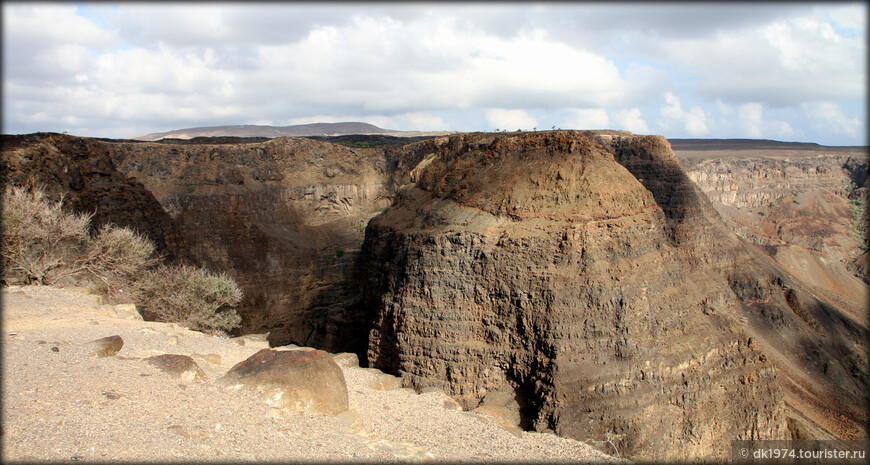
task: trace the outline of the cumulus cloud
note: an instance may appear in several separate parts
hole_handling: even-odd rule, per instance
[[[662,44],[671,61],[694,68],[699,76],[698,93],[711,99],[719,98],[732,102],[757,102],[778,106],[795,105],[807,100],[846,98],[863,98],[866,94],[866,72],[865,65],[866,45],[864,37],[855,37],[839,34],[831,25],[812,16],[805,16],[777,21],[754,28],[724,31],[712,37],[678,41],[666,41]]]
[[[761,137],[763,133],[763,109],[762,104],[755,102],[740,105],[738,109],[738,124],[744,135],[755,138]]]
[[[694,106],[689,112],[683,111],[680,99],[672,91],[665,94],[666,104],[660,108],[660,113],[665,119],[659,123],[663,128],[671,128],[675,123],[681,125],[684,130],[691,136],[701,136],[710,132],[707,123],[707,115],[703,109],[699,106]]]
[[[486,118],[492,128],[497,129],[505,129],[509,130],[520,129],[531,129],[537,126],[537,120],[524,110],[512,109],[502,109],[497,108],[486,111]]]
[[[642,117],[640,108],[622,109],[614,113],[613,119],[616,123],[618,129],[628,130],[629,131],[638,134],[649,134],[650,132],[648,125]]]
[[[397,129],[475,129],[484,124],[511,129],[537,126],[610,127],[652,133],[644,116],[655,115],[653,130],[683,136],[814,134],[825,131],[862,142],[863,116],[817,102],[848,102],[846,109],[866,100],[866,5],[707,5],[503,4],[497,5],[375,4],[360,8],[342,4],[166,4],[128,3],[82,5],[3,3],[4,122],[12,131],[67,130],[87,135],[122,136],[201,125],[360,120]]]
[[[808,116],[812,119],[814,127],[837,134],[842,134],[854,137],[858,136],[859,132],[865,130],[865,126],[859,118],[847,116],[839,105],[833,102],[824,101],[822,102],[806,103],[801,106]]]
[[[568,112],[568,116],[563,126],[567,128],[576,129],[607,129],[611,128],[611,122],[607,112],[604,108],[596,108],[592,109],[573,109]]]

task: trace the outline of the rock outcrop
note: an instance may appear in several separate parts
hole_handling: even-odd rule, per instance
[[[348,393],[343,373],[330,354],[319,350],[281,350],[262,349],[250,357],[234,366],[218,381],[229,386],[237,388],[245,387],[258,390],[263,398],[274,408],[294,413],[323,414],[337,414],[348,409]]]
[[[180,253],[182,258],[186,249],[175,224],[151,192],[134,178],[129,177],[119,171],[105,148],[106,142],[88,138],[83,138],[54,134],[33,134],[21,136],[1,136],[2,160],[0,164],[0,175],[4,183],[43,187],[47,194],[55,198],[64,197],[65,206],[75,211],[93,213],[92,226],[97,228],[107,223],[130,227],[148,236],[157,246],[157,251],[173,261]]]
[[[195,381],[206,380],[207,376],[191,356],[176,354],[162,354],[146,358],[145,361],[162,371],[187,381]]]
[[[862,214],[866,206],[866,175],[868,163],[866,154],[821,154],[813,156],[778,158],[760,158],[756,152],[749,158],[715,159],[692,163],[687,170],[689,176],[701,189],[729,226],[741,237],[760,246],[781,265],[807,283],[815,285],[814,292],[832,294],[832,298],[849,300],[849,296],[860,296],[858,306],[863,306],[866,299],[866,286],[858,282],[853,275],[867,282],[866,246],[867,214]]]
[[[360,262],[365,274],[363,303],[374,319],[369,344],[369,363],[385,371],[402,375],[406,384],[418,388],[439,386],[459,398],[466,408],[473,408],[490,392],[511,388],[519,403],[522,426],[583,440],[616,441],[620,450],[640,459],[666,460],[728,456],[730,440],[788,437],[787,419],[807,410],[783,401],[784,380],[763,342],[769,331],[790,332],[776,348],[783,364],[794,363],[783,352],[796,349],[803,369],[806,343],[819,337],[792,307],[801,308],[808,321],[833,321],[830,332],[824,332],[831,345],[813,344],[812,370],[824,379],[820,358],[833,367],[840,357],[859,355],[867,327],[812,298],[799,283],[727,230],[698,188],[691,183],[664,138],[608,133],[551,132],[519,135],[465,135],[436,139],[418,148],[407,178],[413,183],[398,192],[396,204],[369,223]],[[835,393],[856,396],[865,364]],[[852,409],[850,427],[861,429],[861,413]],[[834,400],[816,385],[813,394]],[[787,292],[802,304],[788,306]],[[821,426],[818,434],[842,434]]]

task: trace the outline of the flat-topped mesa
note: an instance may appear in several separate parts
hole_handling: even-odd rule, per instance
[[[466,408],[475,407],[486,393],[510,386],[516,394],[524,426],[582,440],[613,441],[622,452],[641,459],[685,459],[697,457],[726,457],[732,439],[783,438],[787,435],[775,370],[725,310],[738,304],[726,280],[702,263],[685,261],[671,241],[667,218],[653,195],[596,140],[601,134],[562,131],[512,135],[468,134],[439,139],[410,175],[414,183],[400,191],[395,205],[368,224],[360,268],[365,271],[364,304],[374,319],[369,344],[369,362],[375,367],[398,374],[412,387],[440,386],[459,397]]]

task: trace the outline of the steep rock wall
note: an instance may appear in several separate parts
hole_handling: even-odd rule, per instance
[[[817,292],[826,293],[832,288],[840,298],[849,299],[849,295],[860,295],[861,302],[866,300],[866,292],[851,274],[868,282],[866,243],[867,220],[866,209],[866,177],[868,162],[866,154],[822,154],[815,156],[780,158],[743,158],[707,160],[692,165],[687,172],[707,196],[732,230],[748,241],[764,246],[769,254],[793,273],[801,274],[806,268],[796,262],[814,262],[823,274],[819,276],[807,276],[806,281],[823,282],[824,286],[816,286]]]
[[[168,258],[230,273],[239,283],[245,295],[239,310],[243,318],[241,333],[269,332],[272,345],[295,343],[335,351],[365,352],[367,334],[356,308],[359,298],[354,266],[367,220],[389,204],[392,190],[383,149],[356,149],[304,139],[278,139],[257,143],[225,144],[177,144],[100,140],[52,134],[17,137],[5,136],[3,150],[5,179],[12,182],[47,185],[56,194],[68,192],[68,206],[81,211],[97,211],[97,223],[107,221],[130,226],[148,235]]]
[[[863,304],[859,305],[816,292],[814,285],[802,282],[755,246],[741,239],[724,223],[700,188],[691,181],[664,138],[653,136],[598,137],[605,146],[655,197],[668,219],[671,242],[689,263],[706,264],[726,280],[740,304],[732,308],[737,313],[729,313],[756,342],[764,353],[777,367],[791,433],[795,437],[805,436],[823,439],[846,439],[866,437],[868,385],[866,294],[857,297]]]
[[[167,212],[177,222],[193,257],[199,262],[216,269],[231,270],[246,294],[240,310],[243,317],[243,332],[269,332],[272,345],[295,343],[336,351],[363,351],[365,334],[357,329],[361,323],[354,309],[358,299],[353,264],[363,238],[363,228],[368,219],[390,203],[388,175],[384,172],[385,160],[382,150],[353,149],[333,144],[302,139],[282,138],[260,143],[230,145],[112,144],[107,147],[122,172],[141,180],[157,197]]]
[[[418,388],[433,385],[447,389],[472,408],[487,393],[509,385],[519,400],[524,426],[582,440],[614,440],[619,449],[637,458],[663,460],[726,456],[730,439],[777,438],[787,435],[775,369],[730,315],[739,304],[725,279],[702,262],[687,260],[672,240],[673,228],[653,194],[589,135],[570,131],[518,135],[464,135],[440,139],[410,174],[411,184],[401,191],[393,208],[369,222],[360,265],[366,272],[364,302],[374,321],[369,344],[369,363],[402,376],[406,384]]]

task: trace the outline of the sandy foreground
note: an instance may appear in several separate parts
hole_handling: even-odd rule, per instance
[[[231,390],[214,382],[234,365],[269,345],[259,337],[225,338],[187,330],[177,325],[132,319],[117,307],[99,304],[99,299],[79,289],[27,286],[2,289],[2,461],[118,462],[262,461],[363,462],[535,462],[550,463],[623,462],[584,443],[547,434],[504,429],[495,419],[475,413],[459,411],[456,403],[441,391],[417,394],[411,389],[380,390],[372,388],[381,375],[375,370],[343,365],[342,369],[348,386],[350,410],[337,416],[290,415],[269,406],[253,392]],[[140,359],[166,353],[192,356],[209,377],[203,381],[186,380],[162,372]],[[122,336],[125,345],[115,357],[96,358],[88,354],[87,342],[113,335]],[[300,350],[293,345],[279,350]]]

